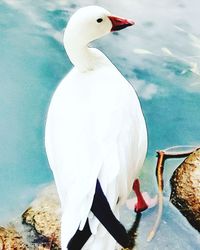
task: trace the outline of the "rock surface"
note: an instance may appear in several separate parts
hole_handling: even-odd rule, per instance
[[[42,190],[36,198],[30,205],[30,206],[22,215],[20,220],[15,225],[7,227],[0,227],[0,250],[61,250],[60,241],[60,205],[55,185],[52,184]]]
[[[172,188],[170,199],[171,201],[187,219],[192,226],[200,232],[200,148],[186,158],[184,162],[175,170],[172,176],[170,181],[171,185],[171,190]]]
[[[33,242],[41,247],[42,245],[48,249],[61,249],[60,246],[60,205],[57,194],[55,185],[52,184],[44,189],[37,198],[25,212],[23,213],[22,218],[24,224],[28,225],[33,232],[34,237],[30,236],[29,242],[33,238],[32,241]]]
[[[28,250],[27,246],[24,242],[23,238],[22,237],[16,230],[14,226],[9,226],[11,227],[3,228],[5,227],[0,227],[0,249],[3,250]]]

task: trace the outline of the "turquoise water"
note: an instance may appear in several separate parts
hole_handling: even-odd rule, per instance
[[[62,43],[63,30],[70,14],[79,6],[91,4],[97,4],[105,7],[117,14],[135,19],[136,26],[108,36],[95,43],[98,48],[105,52],[126,78],[128,78],[136,89],[141,101],[147,123],[149,136],[149,145],[148,156],[142,178],[144,188],[154,195],[157,185],[153,182],[155,166],[155,150],[179,144],[199,144],[200,140],[199,126],[200,122],[200,50],[199,15],[198,10],[200,6],[198,0],[193,0],[189,3],[185,0],[174,1],[142,0],[116,2],[112,1],[54,1],[40,0],[36,1],[24,0],[0,0],[0,103],[0,198],[1,202],[0,211],[0,224],[5,223],[25,209],[41,187],[53,180],[48,164],[44,148],[44,133],[45,119],[50,99],[58,83],[69,70],[71,65],[65,53]],[[197,232],[193,230],[168,201],[170,189],[167,181],[172,173],[172,168],[168,168],[168,172],[166,176],[165,205],[165,210],[160,231],[156,239],[148,245],[144,241],[147,229],[151,226],[156,210],[145,212],[140,231],[145,232],[139,237],[140,249],[198,249],[199,239]],[[180,237],[182,242],[177,243]]]

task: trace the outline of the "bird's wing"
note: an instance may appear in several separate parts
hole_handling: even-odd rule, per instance
[[[45,141],[48,158],[55,177],[56,184],[61,201],[63,213],[62,225],[64,242],[68,242],[77,229],[81,222],[83,226],[91,207],[97,178],[102,179],[102,184],[105,191],[110,182],[120,173],[120,158],[126,158],[134,147],[132,137],[137,140],[137,122],[139,122],[137,112],[141,112],[139,103],[135,94],[129,87],[124,87],[121,84],[124,80],[118,76],[108,73],[107,78],[107,82],[98,79],[98,74],[82,75],[80,76],[72,71],[61,83],[55,93],[51,102],[47,119]],[[103,74],[107,73],[104,69]],[[131,165],[132,161],[127,163]],[[126,165],[127,158],[124,162]],[[100,71],[99,76],[102,75]]]

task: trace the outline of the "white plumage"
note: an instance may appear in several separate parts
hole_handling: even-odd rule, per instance
[[[67,244],[78,228],[82,229],[88,217],[93,235],[84,248],[92,250],[111,250],[115,248],[116,243],[90,211],[96,184],[98,178],[114,213],[118,216],[119,208],[126,200],[131,190],[133,181],[137,176],[145,158],[147,146],[147,138],[146,127],[143,115],[137,95],[132,87],[103,53],[96,49],[87,47],[89,42],[110,32],[113,24],[108,17],[112,15],[102,8],[95,6],[90,6],[78,10],[71,18],[65,31],[64,42],[65,48],[74,67],[61,82],[53,95],[50,105],[47,118],[45,140],[46,150],[49,162],[54,175],[62,209],[62,222],[61,231],[62,249],[66,249]],[[104,20],[100,23],[96,22],[100,18]]]

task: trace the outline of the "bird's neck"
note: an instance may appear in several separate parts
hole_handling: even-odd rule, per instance
[[[78,47],[72,46],[74,47],[70,49],[72,50],[68,50],[67,53],[69,57],[69,58],[73,64],[79,71],[83,72],[93,70],[95,66],[95,56],[91,48],[87,47],[89,46]]]
[[[75,44],[71,44],[70,47],[66,46],[66,50],[69,58],[72,63],[79,71],[83,72],[93,70],[95,66],[95,54],[92,48],[89,48],[88,45],[82,46],[78,46]]]

